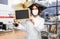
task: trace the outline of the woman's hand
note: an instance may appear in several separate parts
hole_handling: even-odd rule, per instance
[[[14,18],[14,23],[20,24],[19,23],[21,22],[19,20],[15,20]]]
[[[13,23],[16,28],[19,24],[19,21],[14,19],[14,23]]]
[[[28,19],[34,24],[34,22],[32,18]]]

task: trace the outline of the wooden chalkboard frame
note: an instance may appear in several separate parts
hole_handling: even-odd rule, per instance
[[[30,17],[30,9],[29,8],[26,8],[22,9],[17,9],[14,11],[19,10],[28,10],[28,14],[29,12],[28,16],[29,14],[29,18],[23,18],[25,19],[29,19]],[[14,19],[17,20],[24,20],[22,19],[16,19],[16,11],[14,14]]]

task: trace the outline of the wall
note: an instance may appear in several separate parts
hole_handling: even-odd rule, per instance
[[[1,4],[0,5],[0,22],[9,23],[9,22],[13,22],[13,18],[10,18],[10,16],[13,16],[14,12],[12,8],[7,5]]]
[[[8,4],[8,0],[0,0],[0,4],[3,4],[7,5]]]

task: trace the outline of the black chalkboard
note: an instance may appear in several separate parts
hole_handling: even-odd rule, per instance
[[[29,10],[17,10],[16,9],[15,14],[16,19],[25,19],[29,18]]]

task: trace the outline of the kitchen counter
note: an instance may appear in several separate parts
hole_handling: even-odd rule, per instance
[[[0,30],[0,39],[21,39],[25,37],[26,33],[20,30],[16,29],[12,30]]]

